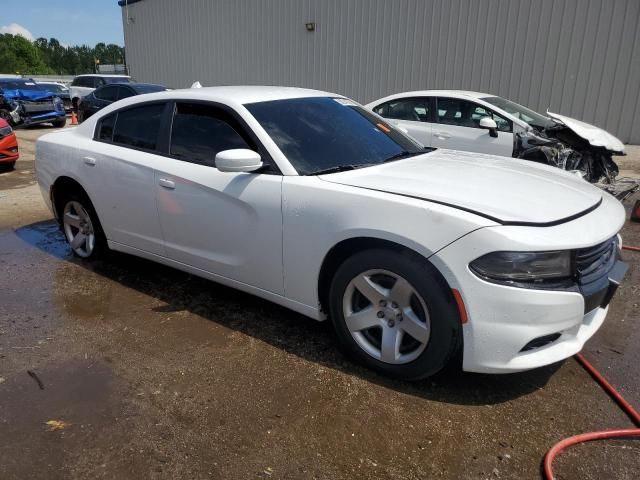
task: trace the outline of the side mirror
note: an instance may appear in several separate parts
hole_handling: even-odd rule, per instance
[[[253,172],[263,167],[263,163],[261,160],[261,156],[255,151],[247,149],[229,149],[231,150],[220,151],[215,157],[215,165],[218,170],[222,172]]]
[[[488,129],[491,137],[498,137],[497,129],[497,125],[496,122],[490,117],[486,116],[481,118],[479,124],[480,128],[484,129]]]

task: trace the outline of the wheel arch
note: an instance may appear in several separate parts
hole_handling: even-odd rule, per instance
[[[61,218],[60,211],[64,206],[62,203],[65,197],[65,194],[74,193],[79,193],[86,196],[94,206],[92,199],[79,181],[69,176],[64,175],[58,177],[51,185],[49,194],[50,194],[51,203],[56,220],[60,223],[62,219]]]
[[[392,250],[405,253],[423,261],[431,263],[439,275],[438,281],[443,283],[447,291],[451,292],[451,287],[438,267],[429,261],[427,257],[415,250],[403,244],[393,241],[375,237],[360,236],[345,239],[334,245],[327,253],[322,262],[318,276],[317,294],[321,310],[325,313],[329,311],[329,289],[333,278],[340,265],[348,258],[358,252],[369,249],[380,248]],[[455,302],[452,292],[450,301]]]

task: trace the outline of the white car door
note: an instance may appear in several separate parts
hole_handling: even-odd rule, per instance
[[[389,101],[374,108],[373,111],[406,131],[411,136],[427,147],[431,146],[432,138],[432,124],[428,122],[431,114],[430,101],[428,97],[417,97],[415,98],[402,98]]]
[[[512,123],[482,106],[468,100],[446,97],[437,97],[437,123],[433,125],[432,136],[432,146],[436,147],[512,157],[513,145],[514,139],[512,131]],[[489,130],[479,127],[479,120],[484,116],[489,116],[495,120],[498,127],[496,131],[497,136],[492,136]]]
[[[166,103],[162,102],[124,109],[102,118],[96,126],[95,146],[92,152],[83,154],[82,167],[92,171],[100,172],[100,178],[92,188],[92,193],[99,197],[97,202],[101,207],[99,214],[108,239],[121,244],[161,256],[165,255],[163,236],[161,232],[155,197],[156,189],[154,166],[161,157],[157,153],[158,138]]]
[[[155,164],[156,198],[167,254],[170,259],[224,277],[279,294],[283,294],[282,255],[282,222],[281,201],[282,175],[266,173],[240,173],[220,172],[214,165],[215,155],[220,151],[238,148],[249,148],[257,150],[256,143],[234,115],[225,109],[206,103],[177,102],[175,108],[167,155]]]

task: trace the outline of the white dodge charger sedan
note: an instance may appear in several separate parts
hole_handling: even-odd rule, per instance
[[[385,374],[411,380],[434,374],[461,354],[464,370],[480,372],[514,372],[550,364],[576,353],[603,323],[610,299],[626,268],[620,258],[618,233],[624,221],[624,210],[617,200],[569,173],[529,162],[478,154],[424,148],[378,116],[345,97],[319,91],[270,87],[217,87],[146,94],[114,103],[76,128],[45,135],[37,142],[36,169],[43,195],[76,255],[91,259],[111,249],[147,258],[260,296],[318,320],[332,319],[340,346],[360,362]]]

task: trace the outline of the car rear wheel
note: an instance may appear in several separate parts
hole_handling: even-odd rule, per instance
[[[87,259],[93,259],[99,257],[108,249],[105,236],[95,211],[90,201],[86,197],[79,195],[72,195],[64,202],[64,206],[61,213],[62,229],[69,244],[74,254],[79,257]]]
[[[461,331],[458,312],[451,294],[440,274],[429,262],[415,254],[391,250],[373,249],[358,253],[345,261],[338,269],[333,279],[330,291],[330,313],[340,345],[353,358],[378,372],[398,378],[413,380],[431,376],[446,366],[459,347]]]

